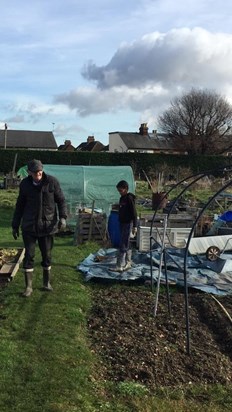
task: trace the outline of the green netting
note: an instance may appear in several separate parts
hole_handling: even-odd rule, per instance
[[[67,202],[69,214],[68,221],[69,224],[75,224],[79,208],[86,207],[92,207],[94,200],[94,207],[109,215],[111,209],[111,205],[119,201],[119,194],[116,189],[116,184],[121,180],[125,180],[128,182],[130,192],[135,193],[135,183],[132,168],[129,166],[92,166],[60,165],[45,164],[44,169],[45,173],[56,177],[59,181]],[[18,176],[24,178],[27,174],[27,167],[25,166],[18,170]]]

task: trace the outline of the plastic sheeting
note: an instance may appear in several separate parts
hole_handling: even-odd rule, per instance
[[[135,251],[133,254],[133,264],[131,269],[122,273],[113,272],[109,269],[116,265],[116,259],[117,249],[101,249],[95,254],[91,254],[77,267],[84,275],[86,281],[96,278],[109,279],[119,281],[136,281],[140,280],[145,281],[151,278],[150,269],[150,254]],[[222,257],[213,262],[208,261],[205,257],[195,256],[189,256],[188,261],[187,282],[188,286],[209,293],[217,295],[223,295],[232,294],[232,255],[227,254],[223,254]],[[183,263],[184,253],[184,249],[169,248],[166,256],[167,266],[168,281],[179,286],[184,286]],[[158,268],[160,260],[160,251],[156,250],[152,252],[153,265],[153,280],[156,281],[158,277]],[[163,268],[161,274],[161,282],[165,283],[165,276]],[[95,261],[98,256],[103,257],[99,263]]]
[[[45,173],[56,177],[59,181],[67,202],[69,212],[68,223],[70,224],[75,223],[79,208],[83,207],[92,207],[94,200],[94,207],[99,209],[108,216],[110,212],[111,205],[118,202],[120,196],[116,188],[116,184],[121,180],[126,180],[129,185],[129,191],[133,193],[135,192],[135,183],[132,168],[129,166],[88,166],[66,165],[61,165],[45,164],[44,169]],[[27,176],[27,167],[25,166],[19,170],[17,174],[22,177]]]

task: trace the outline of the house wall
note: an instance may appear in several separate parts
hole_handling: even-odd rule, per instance
[[[154,150],[139,149],[128,149],[128,152],[135,153],[154,153]]]
[[[121,134],[116,132],[114,133],[109,133],[109,152],[116,152],[120,153],[124,152],[137,153],[141,153],[156,154],[154,153],[168,154],[172,153],[173,154],[179,154],[178,151],[174,150],[163,150],[159,148],[152,148],[148,149],[144,148],[139,148],[135,149],[131,147],[128,148],[122,139],[120,135]]]
[[[127,147],[123,141],[118,133],[111,133],[113,134],[109,134],[109,152],[125,152],[127,151]]]

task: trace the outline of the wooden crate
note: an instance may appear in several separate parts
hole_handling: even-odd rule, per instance
[[[88,240],[92,240],[102,242],[107,240],[107,223],[106,214],[94,213],[93,214],[89,213],[79,213],[76,227],[74,237],[74,244],[81,244]]]
[[[199,212],[199,210],[196,214],[182,213],[175,214],[171,214],[168,219],[168,228],[191,228],[195,222],[195,221]],[[210,222],[213,220],[207,215],[202,215],[198,221],[194,230],[194,236],[204,236],[210,227]],[[154,215],[148,214],[143,214],[139,219],[139,226],[146,227],[151,227],[151,223]],[[166,214],[156,214],[155,219],[153,223],[154,228],[163,228],[163,221]]]
[[[4,280],[5,279],[9,279],[9,280],[15,276],[24,257],[25,251],[25,249],[23,248],[12,248],[18,250],[17,256],[16,254],[9,262],[3,264],[0,270],[0,279]],[[13,249],[11,248],[4,248],[4,250],[7,249]]]
[[[168,226],[177,228],[178,227],[187,228],[192,226],[196,218],[196,216],[185,213],[181,213],[177,214],[171,214],[169,217],[168,222]],[[139,219],[139,225],[145,227],[150,227],[153,219],[153,215],[147,215],[149,214],[145,215],[142,215]],[[154,226],[157,227],[163,227],[163,220],[165,216],[168,216],[165,214],[156,214],[155,219]]]

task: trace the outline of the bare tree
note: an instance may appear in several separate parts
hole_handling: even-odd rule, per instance
[[[225,98],[213,91],[205,90],[198,90],[193,88],[191,91],[175,99],[171,103],[171,107],[164,112],[159,118],[159,129],[170,137],[175,148],[179,148],[183,149],[189,154],[222,154],[231,150],[232,146],[232,135],[229,135],[229,131],[232,125],[232,107]]]

